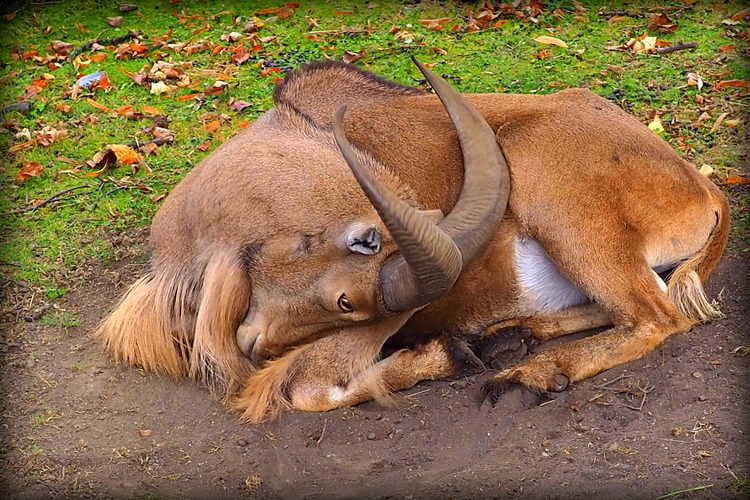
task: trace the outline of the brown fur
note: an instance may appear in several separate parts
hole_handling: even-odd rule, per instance
[[[379,292],[379,268],[398,250],[343,161],[330,132],[332,116],[340,105],[347,105],[346,132],[365,164],[414,207],[451,212],[463,182],[462,156],[454,128],[438,99],[424,91],[398,85],[337,62],[305,67],[289,75],[274,94],[275,107],[204,160],[173,191],[152,223],[153,270],[133,287],[96,333],[116,360],[177,376],[188,375],[225,390],[228,405],[243,412],[243,419],[256,423],[289,408],[323,410],[358,402],[415,384],[420,379],[454,374],[450,348],[424,338],[481,331],[491,325],[510,322],[531,328],[539,338],[553,338],[585,327],[614,325],[599,335],[550,349],[497,375],[497,383],[515,383],[552,391],[562,375],[573,382],[647,354],[668,336],[718,314],[702,287],[727,245],[728,205],[719,190],[650,130],[616,106],[586,90],[572,89],[549,95],[466,95],[495,132],[510,167],[512,184],[506,216],[484,251],[467,265],[452,290],[423,309],[394,315],[384,309]],[[542,311],[525,293],[517,275],[515,249],[520,238],[535,238],[563,275],[598,305],[555,311]],[[352,254],[341,244],[351,227],[375,226],[383,236],[381,252],[370,256]],[[394,334],[422,341],[427,348],[403,351],[378,361],[382,342]],[[651,268],[679,263],[668,280],[667,294],[660,289]],[[344,292],[356,307],[354,313],[342,314],[336,303]],[[247,355],[259,360],[280,355],[255,373]]]

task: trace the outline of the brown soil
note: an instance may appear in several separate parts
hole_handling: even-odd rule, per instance
[[[477,404],[481,377],[423,383],[396,395],[396,409],[373,402],[329,413],[290,413],[274,422],[254,427],[242,424],[207,391],[187,381],[171,379],[112,364],[87,335],[144,265],[139,262],[120,263],[100,271],[56,305],[81,319],[79,327],[44,326],[38,318],[40,301],[32,291],[11,283],[4,291],[17,306],[5,319],[0,350],[4,398],[1,488],[16,498],[58,497],[319,498],[475,498],[520,496],[530,498],[654,498],[680,490],[699,488],[683,495],[698,498],[743,498],[750,494],[748,448],[748,349],[750,345],[748,268],[746,258],[725,258],[709,285],[711,296],[720,296],[726,318],[673,337],[648,357],[575,384],[554,400],[528,411]]]

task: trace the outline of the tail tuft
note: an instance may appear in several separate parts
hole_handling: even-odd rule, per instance
[[[674,277],[669,282],[668,289],[668,293],[673,302],[681,313],[693,321],[698,322],[704,322],[713,319],[723,317],[723,313],[719,309],[716,301],[710,301],[706,295],[699,276],[696,271],[691,270],[678,277]]]
[[[703,322],[711,319],[723,317],[717,303],[708,299],[705,293],[703,286],[709,275],[717,265],[726,246],[729,234],[729,206],[727,200],[719,190],[714,187],[717,223],[703,248],[695,255],[678,266],[674,271],[669,279],[667,292],[679,311],[694,322]]]

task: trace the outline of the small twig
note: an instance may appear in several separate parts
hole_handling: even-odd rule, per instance
[[[149,144],[155,144],[159,146],[166,144],[172,144],[173,140],[165,138],[155,138],[155,139],[144,141],[132,141],[126,144],[128,146],[132,148],[139,148],[142,146]]]
[[[327,419],[328,418],[324,419],[324,423],[323,428],[321,434],[317,440],[316,443],[316,447],[318,447],[323,438],[325,434],[327,423]]]
[[[627,378],[633,376],[629,374],[624,374],[619,376],[614,379],[607,382],[603,384],[598,386],[594,386],[595,389],[602,389],[624,378]]]
[[[646,15],[625,10],[613,10],[611,11],[599,11],[598,15],[604,17],[610,18],[616,16],[624,16],[637,18],[644,17]]]
[[[408,398],[413,397],[430,391],[432,389],[427,389],[411,394],[406,395],[403,397]]]
[[[708,489],[714,487],[713,483],[708,485],[702,485],[687,489],[676,491],[660,496],[655,500],[659,500],[676,497],[681,494],[686,493]]]
[[[63,195],[73,191],[90,186],[85,184],[65,189],[58,192],[47,198],[39,203],[35,205],[29,206],[23,208],[0,214],[0,217],[35,211],[56,200]]]
[[[696,42],[688,42],[680,41],[675,44],[665,47],[656,47],[655,50],[657,53],[662,54],[669,53],[681,50],[692,49],[697,47],[698,43]]]
[[[332,34],[358,34],[365,33],[369,30],[361,29],[350,29],[346,30],[321,30],[311,31],[308,33],[315,34],[325,34],[323,35]]]
[[[85,43],[72,51],[70,56],[74,57],[83,52],[90,50],[95,43],[101,45],[112,45],[119,44],[131,39],[138,37],[138,34],[132,31],[123,36],[106,39],[95,39]]]

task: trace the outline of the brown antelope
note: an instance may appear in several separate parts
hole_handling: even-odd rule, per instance
[[[418,65],[437,94],[388,82],[347,64],[312,64],[290,74],[275,90],[275,107],[204,160],[173,191],[155,217],[151,231],[153,258],[149,273],[134,284],[96,333],[117,360],[176,376],[190,376],[222,390],[227,404],[253,423],[272,417],[283,409],[324,410],[350,405],[414,385],[420,380],[451,376],[476,359],[454,335],[479,333],[486,341],[525,330],[541,341],[587,329],[612,326],[600,334],[545,350],[499,372],[484,388],[494,402],[507,387],[524,387],[533,391],[563,391],[569,383],[648,354],[668,336],[719,314],[703,293],[703,283],[718,262],[728,239],[728,205],[720,190],[677,155],[666,142],[615,105],[584,89],[571,89],[550,95],[460,94],[423,66]],[[383,343],[393,335],[423,339],[416,347],[378,358]]]

